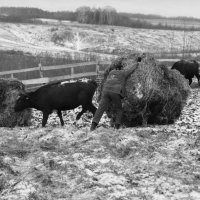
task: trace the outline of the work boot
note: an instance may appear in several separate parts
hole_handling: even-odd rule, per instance
[[[91,131],[95,130],[98,124],[96,122],[92,122],[90,129],[90,131]]]

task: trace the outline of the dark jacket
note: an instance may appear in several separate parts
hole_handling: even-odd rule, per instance
[[[103,92],[111,92],[119,94],[123,97],[124,97],[125,93],[125,84],[128,77],[131,73],[133,73],[138,65],[137,63],[137,65],[130,69],[126,70],[115,70],[115,69],[111,71],[110,72],[105,83],[104,84]]]

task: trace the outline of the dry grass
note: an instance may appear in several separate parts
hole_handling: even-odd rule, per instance
[[[101,127],[92,132],[89,132],[91,121],[74,124],[76,112],[68,112],[64,117],[67,123],[64,127],[59,127],[59,118],[55,128],[53,116],[50,117],[50,124],[46,128],[30,127],[21,128],[17,127],[12,129],[4,128],[0,128],[0,199],[5,200],[52,200],[56,199],[81,200],[107,199],[112,200],[161,200],[176,200],[183,199],[196,200],[200,198],[199,182],[199,162],[200,158],[199,149],[200,144],[199,133],[200,107],[199,89],[192,89],[188,103],[184,108],[180,117],[175,124],[171,125],[130,128],[115,130],[111,128],[105,128]],[[34,117],[37,118],[39,113],[37,112]],[[108,126],[107,122],[104,123]]]
[[[99,128],[94,132],[89,132],[85,129],[80,130],[73,128],[71,125],[64,128],[28,129],[20,129],[6,130],[1,136],[0,152],[3,156],[0,165],[2,174],[1,179],[0,190],[1,198],[5,200],[15,199],[26,200],[52,200],[56,199],[81,200],[107,199],[118,200],[118,199],[127,200],[135,199],[137,200],[180,199],[183,197],[186,199],[195,199],[194,196],[199,195],[198,190],[199,181],[197,157],[199,145],[197,141],[198,137],[193,128],[194,134],[188,135],[184,131],[178,132],[180,126],[167,126],[127,129],[116,131],[112,129]]]
[[[13,127],[17,125],[20,126],[25,126],[30,125],[31,112],[30,110],[26,110],[18,113],[15,112],[14,109],[15,102],[20,93],[24,92],[24,85],[19,81],[15,79],[0,79],[0,126],[3,127]]]
[[[142,61],[139,66],[132,75],[128,79],[126,85],[127,96],[122,100],[123,104],[123,125],[130,127],[139,125],[156,124],[164,124],[173,123],[180,115],[183,108],[186,103],[187,98],[190,92],[190,88],[187,82],[181,74],[176,71],[170,70],[165,66],[160,64],[155,60],[153,56],[147,55]],[[104,83],[108,75],[109,71],[113,69],[119,65],[122,65],[124,69],[128,69],[134,66],[139,55],[140,54],[129,55],[123,56],[115,61],[113,63],[104,73],[104,79],[101,85],[100,90],[100,94]],[[109,116],[114,120],[115,116],[115,113],[111,105],[108,112]]]

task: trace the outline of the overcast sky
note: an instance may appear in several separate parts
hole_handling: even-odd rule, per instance
[[[200,18],[200,0],[0,0],[0,6],[29,7],[35,7],[40,8],[44,10],[55,11],[65,11],[63,10],[71,11],[75,11],[78,7],[82,6],[99,7],[110,6],[115,8],[119,12],[139,13],[148,14],[156,14],[164,16],[181,16],[196,17]]]

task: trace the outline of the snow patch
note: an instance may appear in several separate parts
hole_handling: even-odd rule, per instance
[[[126,182],[126,178],[122,176],[118,176],[112,173],[105,173],[103,174],[102,174],[98,176],[97,177],[98,181],[99,179],[98,183],[104,186],[119,185],[124,185]]]

